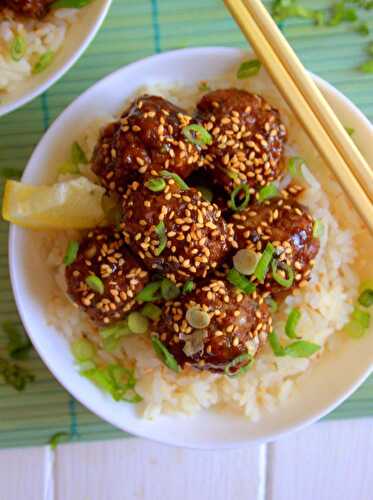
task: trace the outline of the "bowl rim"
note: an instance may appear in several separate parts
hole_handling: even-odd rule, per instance
[[[0,106],[0,117],[4,116],[20,108],[45,92],[61,78],[68,71],[69,71],[82,55],[91,43],[93,39],[96,35],[104,21],[106,17],[113,0],[102,0],[103,2],[98,15],[93,25],[82,43],[61,66],[57,67],[48,77],[45,81],[28,91],[22,96],[15,100],[13,100]]]
[[[16,232],[23,229],[11,224],[9,235],[9,266],[11,283],[17,308],[23,324],[38,353],[47,367],[58,381],[73,397],[106,422],[125,432],[160,443],[180,447],[209,450],[218,449],[234,449],[245,446],[270,442],[297,431],[319,420],[332,411],[350,396],[368,377],[373,371],[373,361],[358,378],[354,380],[340,396],[321,410],[310,412],[308,417],[299,420],[298,424],[290,425],[284,430],[271,432],[263,437],[230,440],[213,444],[192,441],[185,443],[170,436],[162,439],[153,436],[148,432],[140,430],[125,429],[126,422],[120,427],[111,417],[109,411],[105,410],[105,405],[94,403],[84,394],[74,387],[72,383],[65,381],[63,375],[55,372],[52,362],[41,355],[39,349],[42,342],[27,329],[26,317],[18,291],[18,284],[16,279],[14,250]],[[76,98],[55,120],[39,142],[28,162],[23,175],[25,175],[33,156],[43,143],[47,134],[53,134],[54,129],[72,109],[78,99],[82,99],[94,89],[105,81],[126,70],[135,68],[150,60],[161,62],[164,57],[175,57],[182,53],[190,55],[206,55],[218,52],[224,52],[228,55],[236,56],[240,54],[247,57],[247,50],[217,46],[213,47],[199,47],[173,50],[150,56],[121,67],[97,82]],[[320,89],[336,95],[351,112],[368,127],[373,135],[373,126],[368,119],[351,101],[332,85],[321,78],[311,73],[312,77]]]

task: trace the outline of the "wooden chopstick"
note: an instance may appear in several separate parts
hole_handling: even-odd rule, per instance
[[[357,211],[373,234],[373,206],[368,195],[373,199],[373,173],[360,153],[298,59],[264,7],[259,0],[224,0],[227,6],[240,27],[243,33],[268,71],[280,92],[300,122],[336,177]]]

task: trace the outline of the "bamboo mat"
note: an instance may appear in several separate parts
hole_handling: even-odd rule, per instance
[[[0,166],[22,169],[42,134],[67,105],[95,82],[119,67],[154,53],[177,48],[218,45],[246,47],[245,42],[220,0],[114,0],[110,13],[98,35],[86,53],[67,75],[43,95],[21,109],[0,119]],[[27,365],[36,374],[36,381],[20,394],[0,383],[0,447],[10,447],[45,444],[54,433],[62,431],[69,432],[72,440],[84,440],[107,439],[126,435],[99,419],[73,399],[54,379],[34,351]],[[312,26],[307,20],[288,20],[280,26],[309,70],[329,81],[345,94],[373,121],[373,74],[367,75],[357,71],[355,67],[365,60],[364,48],[372,37],[357,36],[350,25],[341,25],[333,28]],[[7,240],[8,226],[0,220],[0,319],[18,320],[9,281],[7,257]],[[373,376],[355,394],[328,417],[334,419],[373,416]],[[306,6],[320,8],[330,5],[328,0],[308,0],[301,3]],[[373,10],[364,17],[373,33]],[[4,350],[5,340],[0,334],[0,355]]]

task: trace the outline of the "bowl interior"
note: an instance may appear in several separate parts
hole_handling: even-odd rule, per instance
[[[66,37],[52,64],[41,73],[33,76],[17,85],[13,91],[3,96],[0,105],[0,116],[1,116],[20,107],[42,93],[63,75],[76,61],[92,40],[103,21],[111,4],[112,0],[97,0],[84,7],[84,11],[80,12],[77,21],[72,24],[67,32]]]
[[[372,368],[373,344],[369,335],[357,341],[347,339],[332,353],[325,353],[321,359],[302,380],[301,388],[288,403],[271,414],[265,414],[258,423],[253,423],[240,416],[209,411],[190,418],[165,416],[153,421],[141,419],[131,405],[114,402],[76,372],[67,343],[57,331],[45,322],[44,306],[54,284],[33,242],[34,233],[12,226],[9,250],[12,282],[17,303],[22,319],[35,347],[56,378],[79,400],[91,410],[114,425],[131,433],[167,443],[202,448],[232,447],[255,441],[271,440],[280,435],[300,427],[320,417],[332,409],[352,392],[368,375]],[[101,114],[114,113],[120,109],[124,100],[136,91],[139,86],[154,83],[186,82],[193,84],[203,80],[213,79],[237,67],[245,55],[242,51],[234,49],[206,48],[202,49],[189,49],[167,53],[138,62],[120,70],[101,81],[76,100],[52,125],[36,149],[25,171],[23,181],[33,183],[53,181],[55,174],[51,166],[57,165],[65,158],[71,144],[85,125]],[[369,122],[348,100],[329,85],[316,77],[316,82],[343,122],[356,130],[356,141],[369,162],[373,165],[373,152],[371,145],[373,130]]]

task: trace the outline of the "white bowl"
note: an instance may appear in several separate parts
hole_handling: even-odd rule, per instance
[[[66,37],[52,64],[41,73],[36,75],[33,75],[28,79],[20,83],[15,90],[3,96],[0,105],[0,117],[24,105],[45,91],[67,72],[79,58],[89,45],[99,29],[105,18],[111,4],[112,0],[96,0],[82,9],[77,21],[68,29]]]
[[[266,415],[257,423],[250,422],[246,418],[207,411],[191,418],[165,416],[153,421],[140,419],[133,406],[115,402],[78,374],[66,341],[56,330],[46,323],[43,303],[48,299],[53,282],[40,256],[33,246],[33,232],[11,226],[9,250],[11,278],[15,297],[22,320],[36,349],[51,371],[73,396],[95,413],[115,426],[136,435],[171,444],[200,448],[225,448],[241,446],[249,443],[272,440],[285,433],[297,429],[318,419],[332,410],[351,394],[367,377],[372,370],[373,346],[371,335],[367,335],[358,341],[346,340],[342,347],[332,354],[325,353],[304,379],[302,388],[286,405],[279,408],[275,413]],[[82,116],[87,123],[98,114],[118,111],[126,97],[130,96],[139,86],[157,82],[172,83],[176,80],[189,83],[212,79],[237,66],[245,55],[241,50],[225,48],[201,48],[176,51],[154,56],[123,68],[93,86],[69,106],[51,126],[34,152],[23,177],[23,181],[34,183],[52,181],[55,174],[52,167],[63,160],[76,136],[77,130],[84,126]],[[369,162],[373,165],[373,128],[365,117],[342,95],[331,86],[315,76],[316,82],[345,124],[355,128],[356,141]]]

